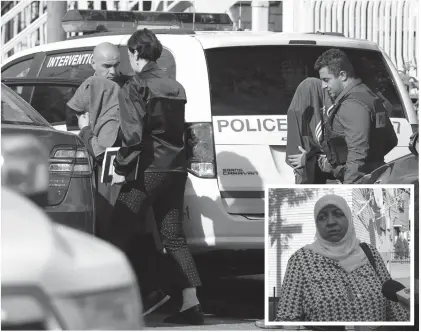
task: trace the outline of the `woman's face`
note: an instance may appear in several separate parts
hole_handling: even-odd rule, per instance
[[[322,238],[330,242],[337,242],[341,240],[345,236],[348,229],[348,221],[345,215],[342,210],[337,207],[333,205],[328,205],[319,212],[316,222],[318,230]]]
[[[135,71],[136,73],[137,69],[137,53],[136,49],[132,54],[128,48],[128,53],[130,64],[134,72]]]

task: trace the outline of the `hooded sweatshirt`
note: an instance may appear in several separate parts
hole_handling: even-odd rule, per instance
[[[90,126],[82,129],[80,135],[87,145],[88,149],[95,158],[102,155],[108,147],[112,147],[115,143],[117,138],[119,126],[119,114],[118,95],[120,88],[118,84],[108,79],[96,76],[92,76],[85,80],[80,86],[73,97],[67,105],[77,113],[83,113],[88,112],[90,119]]]

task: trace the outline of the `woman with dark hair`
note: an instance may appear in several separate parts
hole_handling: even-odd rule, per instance
[[[144,265],[145,273],[149,273],[156,256],[159,260],[159,270],[156,277],[164,279],[160,286],[168,285],[181,291],[183,300],[180,311],[169,317],[164,321],[170,323],[191,324],[200,325],[204,323],[204,315],[196,294],[196,289],[201,283],[195,264],[188,248],[182,224],[183,214],[183,200],[187,175],[184,141],[184,121],[186,98],[185,90],[180,83],[168,76],[166,72],[160,69],[155,61],[161,56],[162,45],[152,31],[144,29],[135,32],[128,41],[128,53],[131,66],[135,73],[134,77],[124,85],[119,94],[120,116],[120,130],[123,146],[119,150],[114,161],[115,173],[113,177],[113,184],[123,184],[115,208],[110,237],[111,242],[126,252],[134,233],[145,230],[148,210],[152,207],[155,217],[156,225],[164,250],[158,255],[149,251],[138,253],[152,263]],[[147,288],[141,284],[143,294]]]

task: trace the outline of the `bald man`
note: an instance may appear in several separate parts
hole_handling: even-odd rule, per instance
[[[107,42],[105,42],[96,46],[93,52],[92,65],[95,72],[95,76],[103,77],[117,82],[119,79],[118,67],[120,63],[120,52],[117,46]]]
[[[96,46],[93,52],[92,67],[95,71],[94,76],[87,78],[79,87],[67,105],[77,116],[80,130],[79,135],[84,142],[87,149],[94,161],[96,176],[96,189],[97,235],[104,237],[108,223],[108,217],[112,212],[115,201],[118,195],[119,190],[119,186],[112,186],[101,183],[102,161],[106,148],[118,145],[117,139],[119,126],[119,117],[118,94],[120,88],[128,78],[118,72],[118,67],[120,63],[120,52],[117,46],[107,42],[105,42]]]

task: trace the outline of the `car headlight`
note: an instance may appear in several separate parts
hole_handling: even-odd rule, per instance
[[[1,301],[1,326],[2,330],[62,330],[62,327],[52,311],[40,301],[37,297],[24,294],[17,294],[11,295],[2,296]]]
[[[119,289],[87,294],[82,294],[70,297],[63,297],[55,300],[54,304],[65,323],[71,330],[140,330],[143,326],[143,320],[141,314],[141,306],[139,293],[137,287],[133,286]]]

